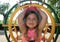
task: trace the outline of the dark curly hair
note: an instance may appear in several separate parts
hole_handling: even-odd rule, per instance
[[[24,18],[24,22],[26,22],[26,19],[29,14],[34,13],[36,16],[39,22],[41,21],[41,17],[39,13],[32,10],[31,11],[27,11],[25,14]]]

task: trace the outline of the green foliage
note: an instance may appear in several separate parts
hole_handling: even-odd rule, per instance
[[[9,7],[9,3],[2,3],[4,4],[0,4],[0,14],[4,14],[5,12]]]
[[[41,0],[30,0],[33,1],[43,1]],[[31,1],[29,0],[21,0],[24,1]]]
[[[5,13],[6,11],[9,7],[9,3],[2,3],[4,4],[0,4],[0,15],[1,13],[4,17],[4,19],[6,14]],[[0,24],[4,23],[3,22],[3,20],[0,20]]]
[[[2,22],[4,21],[0,20],[0,24],[4,23]]]
[[[60,21],[60,0],[48,0],[48,3],[55,11],[56,12],[59,19]]]
[[[60,12],[58,12],[58,17],[60,22]]]

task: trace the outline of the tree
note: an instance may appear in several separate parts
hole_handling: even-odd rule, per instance
[[[55,11],[56,12],[60,22],[60,0],[48,0],[48,3]]]
[[[0,15],[1,13],[4,17],[4,19],[6,15],[5,11],[6,13],[6,9],[7,11],[9,7],[9,3],[2,3],[4,4],[0,4]],[[0,24],[2,24],[3,20],[0,20],[1,23]]]
[[[4,4],[0,4],[0,14],[2,14],[5,18],[5,13],[6,11],[9,7],[9,3],[2,3]]]
[[[60,24],[60,0],[48,0],[48,4],[50,4],[50,5],[55,11],[59,20],[58,24],[59,22]],[[54,42],[56,42],[57,39],[60,33],[60,27],[58,27],[60,26],[56,27],[56,36],[54,40]],[[58,21],[57,19],[56,21]]]

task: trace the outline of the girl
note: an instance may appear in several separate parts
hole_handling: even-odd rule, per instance
[[[41,33],[42,31],[45,26],[47,19],[47,15],[42,12],[41,10],[36,8],[37,7],[31,6],[26,9],[24,9],[24,13],[20,14],[18,17],[18,22],[20,29],[20,30],[22,33],[22,42],[40,42],[42,39]],[[41,19],[40,20],[40,18],[41,18]]]

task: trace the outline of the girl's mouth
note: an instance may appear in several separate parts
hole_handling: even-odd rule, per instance
[[[33,25],[33,23],[29,23],[29,25]]]
[[[31,40],[28,42],[35,42],[35,40]]]

